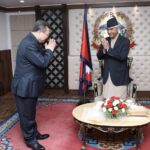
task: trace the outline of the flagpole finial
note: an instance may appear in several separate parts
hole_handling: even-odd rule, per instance
[[[86,4],[84,4],[84,8],[87,9],[88,7],[88,5]]]

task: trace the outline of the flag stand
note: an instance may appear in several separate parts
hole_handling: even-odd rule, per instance
[[[86,93],[84,92],[83,96],[80,97],[80,100],[77,104],[77,106],[91,102],[88,100],[90,99],[86,99]]]
[[[83,96],[80,97],[80,101],[76,104],[78,105],[87,104],[85,103],[90,103],[91,102],[90,99],[86,98],[86,92],[84,92]]]
[[[84,91],[83,101],[83,105],[85,103],[85,99],[86,93]]]

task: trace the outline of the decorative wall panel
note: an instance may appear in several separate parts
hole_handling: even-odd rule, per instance
[[[41,18],[49,23],[51,30],[52,28],[52,32],[50,36],[51,37],[52,37],[57,41],[57,45],[56,50],[52,53],[54,54],[54,58],[50,64],[46,71],[47,76],[46,83],[46,87],[49,88],[63,88],[64,86],[64,58],[63,41],[63,14],[61,9],[41,9]]]

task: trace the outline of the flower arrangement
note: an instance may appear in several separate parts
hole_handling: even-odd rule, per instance
[[[126,103],[124,102],[125,101],[119,98],[121,97],[113,96],[111,98],[107,99],[102,103],[101,108],[102,106],[102,111],[104,112],[106,116],[110,118],[114,118],[124,115],[126,115],[128,107]]]

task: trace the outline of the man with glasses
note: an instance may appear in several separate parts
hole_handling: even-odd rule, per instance
[[[44,88],[45,76],[46,78],[45,69],[47,68],[51,61],[53,57],[53,52],[55,48],[56,44],[55,40],[54,39],[50,39],[45,43],[49,36],[50,32],[49,26],[47,22],[40,20],[34,24],[32,32],[28,33],[26,37],[21,41],[17,50],[16,61],[16,66],[14,76],[12,82],[12,91],[14,94],[16,98],[16,105],[20,120],[20,124],[25,142],[27,146],[31,148],[33,150],[45,150],[44,146],[40,145],[37,140],[40,140],[45,139],[49,137],[49,134],[41,134],[38,130],[37,124],[35,119],[36,113],[36,106],[38,97],[40,96]],[[44,43],[44,48],[43,46]]]

